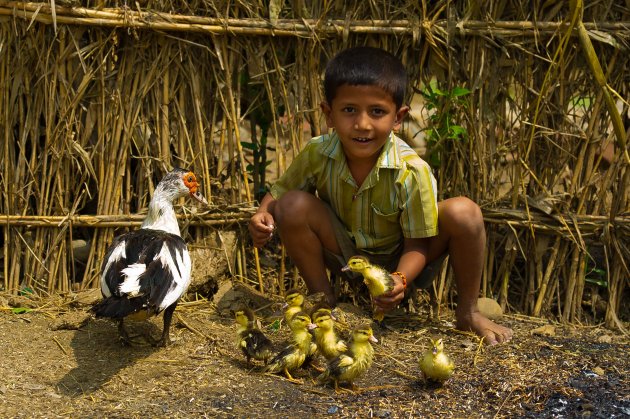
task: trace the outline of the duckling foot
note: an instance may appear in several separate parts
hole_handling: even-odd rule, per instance
[[[320,373],[323,373],[326,369],[325,367],[321,367],[316,364],[313,362],[312,362],[309,364],[311,368]]]

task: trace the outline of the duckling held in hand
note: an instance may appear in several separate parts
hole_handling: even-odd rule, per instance
[[[455,365],[444,352],[444,346],[442,338],[437,339],[431,339],[431,347],[427,350],[419,361],[419,366],[423,373],[426,380],[430,380],[442,383],[446,381],[453,373]]]
[[[357,327],[353,332],[351,341],[348,352],[341,354],[329,362],[327,370],[318,377],[319,382],[328,382],[333,381],[335,388],[335,392],[339,390],[339,383],[346,382],[355,388],[353,381],[366,372],[371,367],[374,350],[371,344],[379,341],[373,336],[372,328],[368,325]]]
[[[377,297],[392,291],[395,285],[394,280],[391,275],[387,270],[380,266],[371,264],[367,258],[363,256],[352,256],[348,261],[347,265],[340,270],[347,271],[357,272],[361,274],[372,298]],[[373,318],[378,321],[382,321],[384,317],[384,313],[379,309],[374,309]]]
[[[308,329],[312,325],[310,317],[305,313],[301,311],[293,316],[289,322],[292,334],[290,343],[272,358],[264,370],[265,372],[276,373],[283,372],[288,380],[295,381],[289,372],[302,366],[306,358],[311,351],[312,337]]]
[[[237,334],[237,345],[246,357],[248,366],[250,365],[250,359],[260,360],[267,364],[268,359],[273,355],[273,344],[257,326],[255,314],[251,309],[246,307],[235,312],[235,319],[238,325]]]
[[[320,308],[313,313],[312,320],[315,326],[312,330],[320,354],[328,360],[331,360],[347,350],[347,345],[343,340],[339,339],[335,330],[334,327],[335,322],[330,310],[326,310],[325,308]]]

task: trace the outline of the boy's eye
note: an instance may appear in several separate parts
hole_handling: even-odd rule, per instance
[[[355,108],[351,106],[347,106],[342,108],[342,112],[347,113],[351,113],[355,111]]]
[[[371,110],[371,113],[376,116],[382,116],[386,114],[386,111],[382,109],[378,108],[375,108]]]

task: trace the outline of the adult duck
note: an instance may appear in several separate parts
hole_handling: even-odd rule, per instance
[[[181,236],[173,204],[174,199],[189,196],[206,205],[208,203],[198,190],[199,184],[193,171],[176,168],[165,175],[157,186],[150,202],[147,215],[140,229],[116,236],[107,251],[101,267],[101,291],[104,299],[93,308],[96,317],[103,317],[117,320],[120,337],[124,344],[131,344],[131,339],[124,326],[124,319],[142,320],[154,315],[164,312],[162,335],[159,340],[149,338],[156,346],[165,346],[171,343],[169,332],[172,317],[179,300],[186,290],[190,282],[192,264],[186,244]]]

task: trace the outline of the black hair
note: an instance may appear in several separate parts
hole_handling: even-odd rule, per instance
[[[324,81],[324,89],[326,101],[331,104],[339,87],[346,84],[351,86],[366,85],[378,86],[390,94],[398,109],[402,107],[405,96],[407,80],[407,73],[401,61],[392,54],[382,49],[371,47],[360,46],[343,50],[330,60],[326,67]]]

